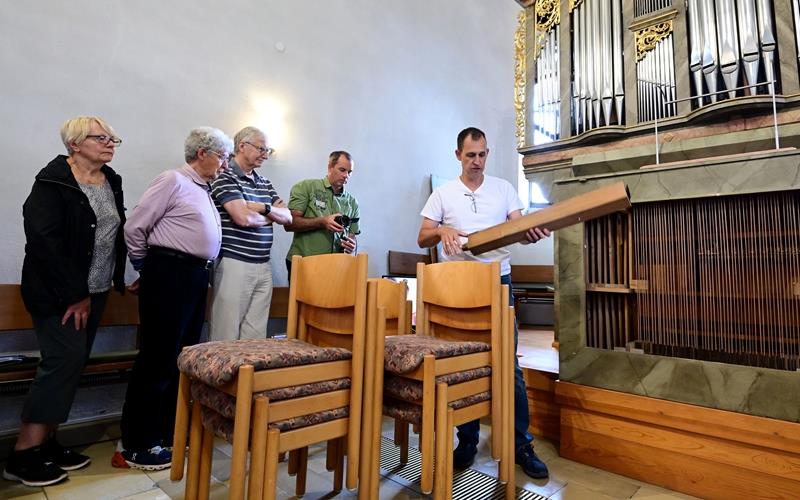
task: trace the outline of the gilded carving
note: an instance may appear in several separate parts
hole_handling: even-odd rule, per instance
[[[536,0],[534,10],[536,41],[533,51],[533,60],[537,59],[543,47],[547,33],[560,23],[560,0]]]
[[[672,20],[659,24],[653,25],[635,32],[636,50],[636,58],[637,62],[642,60],[648,52],[654,49],[658,43],[672,33],[673,29]]]
[[[583,0],[569,0],[569,12],[572,13],[574,9],[581,5],[583,2]]]
[[[525,117],[526,87],[526,68],[525,53],[526,21],[527,21],[526,10],[523,9],[518,16],[518,26],[514,38],[515,61],[514,72],[515,83],[514,84],[514,106],[516,114],[516,130],[515,134],[518,147],[525,147],[525,132],[526,128]]]

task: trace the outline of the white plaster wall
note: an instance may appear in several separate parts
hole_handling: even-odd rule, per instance
[[[427,197],[429,173],[455,178],[460,168],[453,155],[456,132],[470,124],[485,129],[492,151],[488,171],[516,183],[517,156],[514,137],[513,82],[513,38],[519,6],[512,0],[407,0],[381,3],[373,0],[279,1],[212,1],[32,0],[0,2],[0,149],[3,153],[0,205],[0,282],[18,283],[24,247],[21,207],[37,171],[63,149],[57,131],[64,119],[81,114],[97,114],[107,119],[125,140],[111,165],[123,176],[128,208],[132,209],[149,181],[161,171],[182,164],[182,143],[190,127],[214,125],[232,134],[249,124],[265,127],[279,151],[262,169],[285,198],[296,180],[325,175],[327,153],[335,149],[348,149],[356,159],[350,188],[360,201],[363,216],[361,250],[370,253],[370,275],[385,273],[387,250],[417,251],[418,213]],[[286,284],[284,261],[291,235],[277,228],[273,259],[277,285]]]

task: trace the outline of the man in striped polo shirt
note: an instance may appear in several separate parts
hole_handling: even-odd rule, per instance
[[[250,338],[265,338],[272,294],[272,274],[270,260],[270,251],[273,240],[273,222],[284,225],[292,221],[291,215],[269,180],[259,175],[255,170],[260,167],[272,151],[263,132],[255,127],[245,127],[234,136],[234,157],[230,160],[228,169],[212,183],[212,194],[222,222],[222,245],[219,259],[215,267],[210,320],[210,340],[228,340]]]

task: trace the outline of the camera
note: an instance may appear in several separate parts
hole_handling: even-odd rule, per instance
[[[342,226],[346,229],[348,229],[350,225],[359,221],[359,217],[350,217],[347,215],[343,214],[341,215],[337,215],[334,219],[334,221]]]

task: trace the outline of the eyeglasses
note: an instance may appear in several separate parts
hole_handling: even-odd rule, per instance
[[[245,144],[249,145],[257,150],[261,156],[262,155],[266,154],[269,156],[273,155],[275,153],[275,149],[268,147],[263,147],[257,146],[249,142],[245,141],[243,141]]]
[[[87,135],[86,138],[91,138],[95,140],[101,144],[107,145],[110,143],[116,146],[120,146],[122,142],[120,138],[112,136],[104,135]]]
[[[464,193],[464,196],[466,196],[470,199],[471,203],[471,209],[473,213],[477,213],[477,206],[476,202],[475,195],[474,193]]]
[[[216,156],[217,156],[220,161],[220,163],[228,163],[231,158],[230,154],[223,154],[213,150],[206,150],[210,153]]]

